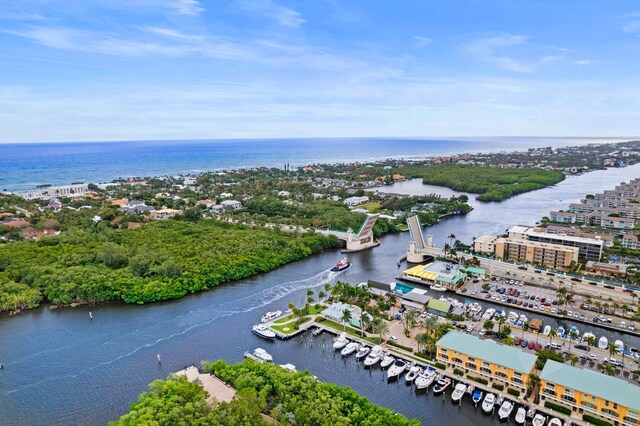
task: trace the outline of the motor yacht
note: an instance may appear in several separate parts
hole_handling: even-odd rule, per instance
[[[512,323],[515,323],[518,319],[518,314],[515,312],[511,311],[508,316],[508,321]]]
[[[273,359],[271,355],[265,350],[261,348],[256,348],[253,353],[254,356],[259,359],[266,362],[272,362]]]
[[[480,304],[475,302],[469,306],[469,312],[473,315],[479,314],[482,308]]]
[[[368,346],[362,345],[358,348],[358,352],[356,354],[356,359],[360,360],[364,358],[369,354],[371,350]]]
[[[449,387],[451,383],[451,379],[447,377],[441,377],[436,383],[434,387],[434,394],[439,394],[443,392]]]
[[[608,347],[608,339],[604,336],[602,336],[598,341],[598,348],[604,350],[606,350]]]
[[[482,404],[482,408],[483,412],[487,414],[491,414],[495,405],[496,401],[496,395],[492,393],[488,393],[485,397]]]
[[[427,366],[423,372],[421,372],[415,380],[415,385],[418,390],[424,389],[429,387],[437,377],[437,370],[431,366]]]
[[[315,336],[317,336],[323,332],[323,329],[319,327],[317,327],[312,331],[312,335]]]
[[[272,320],[282,315],[282,311],[278,310],[279,311],[269,312],[268,312],[262,317],[261,322],[264,323]]]
[[[548,336],[550,334],[551,330],[551,326],[550,325],[546,325],[548,326],[545,326],[543,330],[543,334],[544,336]]]
[[[382,360],[380,366],[383,369],[387,368],[393,364],[395,360],[395,358],[391,355],[386,353]]]
[[[341,351],[341,355],[344,356],[348,356],[354,353],[358,348],[359,344],[356,342],[349,342]]]
[[[475,389],[473,392],[472,396],[472,400],[476,406],[482,399],[483,395],[483,391],[479,389]]]
[[[526,421],[526,409],[522,406],[520,406],[517,411],[515,416],[515,420],[516,424],[520,425],[524,425]]]
[[[500,421],[507,421],[513,410],[514,406],[514,405],[510,400],[506,399],[502,402],[502,403],[498,412],[498,414]]]
[[[283,364],[279,366],[281,367],[292,372],[296,372],[297,370],[295,366],[295,365],[288,363],[287,364]]]
[[[518,321],[524,323],[528,321],[528,318],[524,315],[523,314],[519,316]]]
[[[376,364],[381,360],[383,355],[382,348],[379,346],[374,346],[371,350],[371,351],[365,359],[364,361],[364,365],[367,366],[372,366]]]
[[[579,329],[575,326],[571,326],[569,333],[572,339],[573,337],[571,336],[576,335],[574,336],[579,336]]]
[[[334,350],[338,350],[344,348],[349,342],[349,341],[346,336],[347,336],[346,332],[342,332],[337,338],[335,338],[333,345]]]
[[[594,340],[595,338],[596,340],[596,336],[592,333],[588,332],[585,332],[582,337],[582,341],[585,342],[587,342],[592,336]]]
[[[615,340],[614,344],[619,351],[624,351],[624,343],[620,340]]]
[[[495,309],[491,308],[489,308],[483,313],[482,318],[484,320],[489,320],[493,317],[495,313]]]
[[[560,326],[557,329],[557,335],[559,336],[563,336],[565,335],[565,331],[564,327]]]
[[[407,384],[411,384],[422,371],[422,368],[416,365],[413,365],[406,374],[405,376],[405,380]]]
[[[532,424],[534,426],[544,426],[547,417],[540,413],[538,413],[533,417]]]
[[[467,385],[463,383],[457,383],[455,387],[451,397],[453,403],[459,403],[463,397],[466,392],[467,388]]]
[[[252,326],[252,332],[260,337],[267,339],[274,339],[276,336],[275,332],[270,329],[264,325],[260,324],[261,325],[256,325]]]
[[[393,364],[389,369],[387,372],[387,379],[390,380],[396,378],[402,374],[405,371],[406,367],[406,362],[402,360],[398,359],[396,359]]]
[[[560,419],[553,417],[555,418],[550,419],[548,423],[548,426],[564,426],[564,424]]]
[[[440,284],[436,284],[429,287],[431,288],[429,289],[440,292],[444,292],[447,291],[447,288]]]

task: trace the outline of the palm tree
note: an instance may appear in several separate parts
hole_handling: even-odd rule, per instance
[[[483,329],[487,330],[488,331],[493,330],[494,325],[495,325],[493,321],[489,320],[486,320],[483,325]]]
[[[448,254],[451,252],[451,248],[449,244],[447,243],[445,243],[443,247],[443,252],[446,260],[448,258]]]
[[[605,363],[602,367],[602,372],[606,375],[613,376],[615,375],[615,371],[611,364]]]
[[[497,320],[498,324],[498,334],[499,336],[502,330],[502,327],[506,321],[505,317],[504,317],[500,315]]]
[[[326,296],[327,295],[323,292],[321,290],[318,294],[319,300],[322,301]]]
[[[424,322],[424,327],[427,331],[427,333],[431,335],[435,332],[438,322],[436,318],[432,316],[433,317],[428,317]]]
[[[341,322],[343,322],[343,331],[347,330],[346,329],[346,324],[352,319],[352,315],[350,310],[348,309],[344,309],[342,313]]]
[[[424,344],[425,348],[429,341],[430,337],[427,333],[420,333],[415,336],[415,339],[418,344],[418,350],[420,353],[420,346]]]
[[[388,326],[386,322],[379,318],[374,318],[371,325],[373,333],[379,336],[381,342],[382,340],[383,342],[383,337],[389,330]]]
[[[549,344],[551,344],[553,338],[557,337],[557,330],[555,328],[551,328],[549,335]]]
[[[575,345],[576,340],[577,342],[578,332],[574,330],[573,330],[568,334],[570,335],[569,350],[571,349],[571,345],[572,341]]]
[[[392,317],[393,315],[393,308],[395,305],[397,301],[396,295],[392,293],[388,293],[387,296],[387,301],[390,306],[391,312]]]
[[[611,357],[612,357],[616,354],[618,349],[614,342],[609,342],[607,348]]]
[[[505,344],[508,346],[512,346],[514,345],[514,341],[513,337],[509,335],[509,337],[508,335],[505,341]]]
[[[579,359],[576,355],[572,354],[571,354],[569,359],[570,361],[571,366],[575,366],[575,365]]]
[[[529,330],[529,322],[527,321],[523,323],[522,330],[522,338],[524,338],[524,333]]]
[[[589,351],[592,350],[590,349],[596,345],[596,340],[595,336],[591,335],[589,335],[585,340],[586,344],[587,343]]]

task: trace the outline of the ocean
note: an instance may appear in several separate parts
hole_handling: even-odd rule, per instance
[[[365,138],[224,140],[109,142],[92,142],[0,144],[0,191],[14,191],[32,189],[41,184],[61,185],[76,182],[93,183],[108,182],[121,177],[145,177],[197,173],[206,171],[264,166],[269,167],[283,167],[285,163],[296,166],[318,163],[377,160],[394,157],[413,157],[443,155],[468,152],[523,149],[540,146],[559,146],[578,145],[593,142],[614,142],[624,140],[615,138],[549,138],[527,137],[496,137],[492,138]]]

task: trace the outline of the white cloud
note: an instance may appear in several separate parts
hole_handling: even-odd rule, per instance
[[[238,0],[235,4],[243,10],[250,12],[259,14],[273,20],[282,26],[295,28],[301,26],[305,21],[300,13],[290,8],[282,6],[271,0]]]
[[[173,4],[173,6],[178,13],[183,15],[196,16],[204,12],[205,9],[198,0],[171,0],[166,4],[170,5]]]
[[[427,46],[432,44],[433,40],[432,38],[422,36],[418,35],[414,35],[413,38],[416,42],[417,47],[422,47]]]
[[[577,60],[573,61],[574,64],[581,65],[587,65],[592,64],[595,62],[592,60],[583,59],[581,60]]]
[[[498,68],[519,73],[533,73],[544,64],[562,59],[562,57],[551,55],[545,55],[526,60],[517,58],[505,52],[511,52],[517,48],[528,47],[528,37],[522,35],[504,34],[480,39],[473,42],[466,47],[466,51],[472,55],[476,59]]]

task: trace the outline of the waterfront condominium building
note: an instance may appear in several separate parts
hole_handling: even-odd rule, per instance
[[[579,258],[579,248],[573,247],[515,238],[497,238],[494,243],[496,258],[518,262],[525,262],[540,265],[559,270],[564,270],[573,262],[578,262]]]
[[[446,365],[448,371],[452,371],[457,368],[463,370],[467,377],[473,376],[487,380],[489,387],[493,384],[498,384],[518,390],[522,392],[526,391],[530,376],[534,370],[537,357],[514,347],[502,345],[467,334],[454,331],[450,331],[436,343],[437,361]]]
[[[588,260],[598,261],[601,259],[604,245],[603,239],[595,238],[591,238],[581,237],[563,234],[545,232],[538,228],[527,226],[518,225],[513,227],[508,230],[508,237],[514,239],[522,239],[530,241],[540,242],[578,248],[579,252],[579,257]]]
[[[540,405],[544,406],[546,402],[564,406],[570,409],[574,415],[582,416],[586,415],[599,418],[613,425],[636,426],[640,424],[640,387],[621,379],[609,376],[590,370],[574,367],[548,359],[540,375]]]

